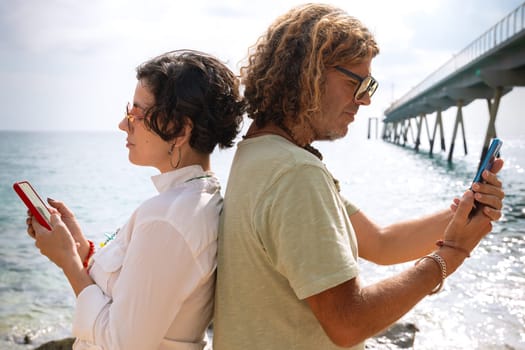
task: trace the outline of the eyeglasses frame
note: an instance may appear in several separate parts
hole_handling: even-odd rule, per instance
[[[358,75],[347,69],[340,66],[335,66],[335,69],[349,77],[358,81],[358,85],[357,86],[354,94],[354,98],[356,101],[362,99],[365,93],[368,93],[370,99],[377,90],[379,84],[375,78],[369,75],[364,78]],[[358,93],[362,88],[366,83],[366,88],[359,93],[360,96],[358,96]]]
[[[147,117],[143,116],[143,117],[136,116],[130,113],[134,106],[129,102],[127,102],[126,107],[125,117],[126,117],[128,125],[128,129],[131,129],[133,124],[135,120],[140,121],[144,120]]]

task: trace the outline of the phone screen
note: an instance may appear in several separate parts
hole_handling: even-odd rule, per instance
[[[23,182],[18,182],[13,185],[14,188],[24,202],[28,208],[41,224],[47,228],[51,229],[50,223],[51,215],[47,207],[30,184],[30,183],[26,181],[21,181]]]

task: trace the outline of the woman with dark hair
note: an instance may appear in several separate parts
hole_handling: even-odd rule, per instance
[[[205,331],[212,318],[216,262],[218,220],[222,205],[219,182],[210,170],[210,155],[216,146],[230,148],[239,129],[244,109],[237,78],[224,64],[208,54],[187,50],[168,52],[148,61],[137,67],[137,82],[133,102],[128,104],[119,128],[127,133],[127,145],[130,163],[155,167],[161,173],[151,178],[159,194],[147,200],[136,209],[129,220],[106,245],[94,254],[94,243],[86,239],[72,212],[60,201],[48,200],[52,210],[51,231],[47,230],[31,217],[27,219],[29,233],[35,240],[40,251],[63,270],[77,297],[72,333],[76,338],[74,349],[203,349],[206,343]]]

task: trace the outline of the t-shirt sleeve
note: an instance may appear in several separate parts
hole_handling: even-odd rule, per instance
[[[345,198],[341,196],[341,198],[343,202],[347,212],[348,216],[350,216],[358,212],[359,210],[359,208]]]
[[[352,241],[353,231],[343,203],[329,174],[319,167],[311,165],[295,166],[278,178],[271,188],[261,201],[257,216],[254,220],[257,232],[271,263],[288,281],[299,299],[303,299],[338,285],[357,276],[358,271],[356,261],[357,253],[356,242]]]

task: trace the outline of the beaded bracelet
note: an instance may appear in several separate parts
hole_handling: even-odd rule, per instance
[[[86,268],[87,268],[91,257],[92,257],[95,251],[95,245],[93,241],[89,240],[88,241],[89,245],[89,249],[88,253],[83,262],[83,267]]]
[[[454,244],[454,241],[450,241],[446,240],[445,241],[441,240],[438,240],[436,243],[437,246],[442,247],[447,247],[458,250],[465,254],[467,258],[470,257],[470,252],[463,248],[459,247]]]
[[[438,286],[437,286],[428,294],[430,295],[438,293],[442,288],[444,286],[444,282],[447,276],[447,272],[446,263],[444,259],[439,255],[437,253],[434,253],[427,255],[420,258],[420,259],[416,261],[415,265],[416,265],[421,261],[426,258],[431,259],[437,263],[440,268],[441,272],[441,280]]]

